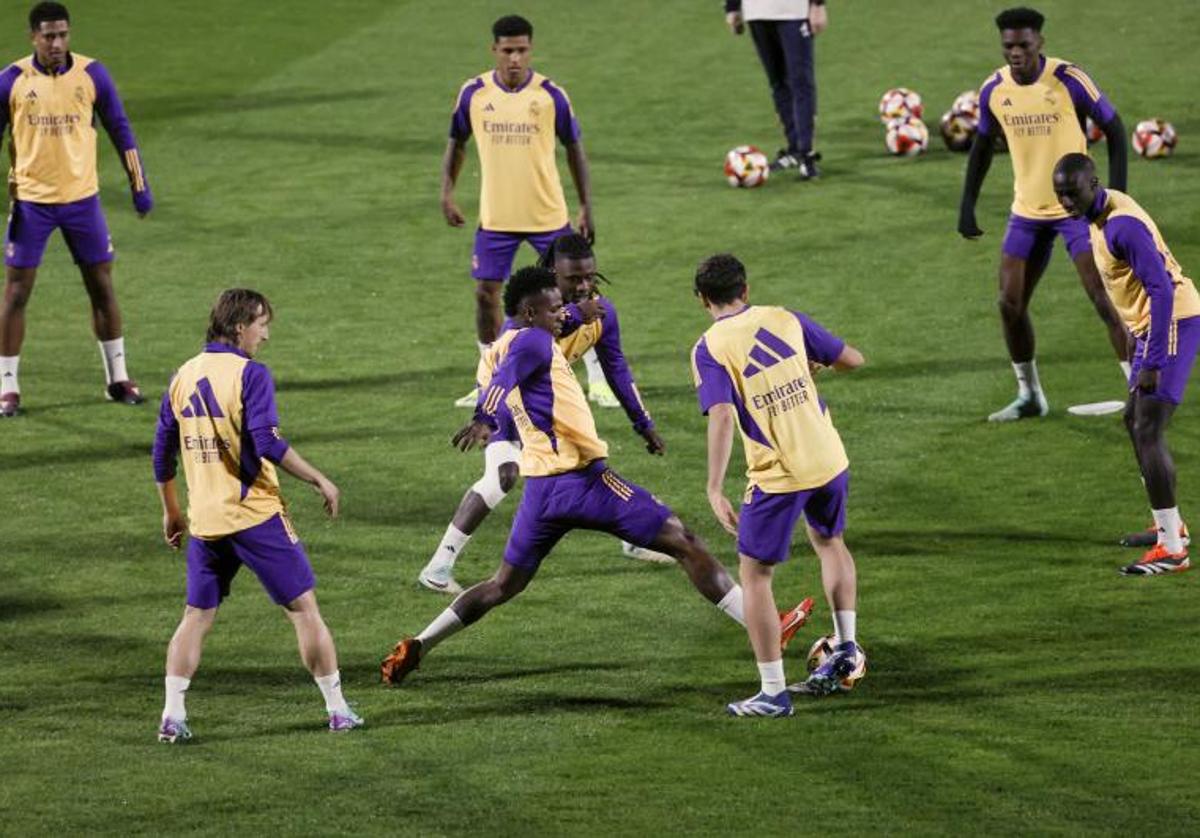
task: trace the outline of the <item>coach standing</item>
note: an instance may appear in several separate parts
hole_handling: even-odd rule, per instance
[[[49,236],[59,228],[78,267],[91,302],[94,332],[98,340],[106,374],[106,398],[129,405],[145,401],[126,369],[121,317],[112,282],[113,245],[99,200],[94,119],[98,117],[116,147],[130,182],[135,210],[143,217],[152,209],[152,196],[145,177],[137,144],[111,76],[99,61],[69,51],[70,23],[67,7],[55,2],[40,2],[28,14],[34,54],[9,65],[0,76],[0,134],[11,125],[12,167],[9,178],[12,204],[5,237],[6,283],[0,311],[0,417],[15,416],[19,410],[18,363],[25,330],[25,310]]]
[[[725,0],[726,21],[734,35],[741,35],[747,25],[770,84],[775,108],[784,129],[787,146],[779,151],[771,170],[797,169],[799,179],[806,180],[818,177],[817,156],[813,149],[813,136],[817,102],[812,39],[827,27],[827,12],[823,0]]]

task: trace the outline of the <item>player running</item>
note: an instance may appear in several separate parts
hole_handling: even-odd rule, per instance
[[[569,233],[554,241],[543,258],[544,267],[552,267],[562,298],[569,303],[566,323],[557,341],[570,365],[586,352],[595,349],[604,373],[631,422],[635,432],[644,438],[649,453],[661,455],[666,448],[643,404],[620,344],[620,326],[615,306],[607,299],[597,295],[598,272],[593,248],[581,234]],[[498,427],[486,444],[484,474],[465,494],[437,550],[418,576],[418,583],[431,590],[455,595],[463,591],[453,576],[453,567],[476,530],[516,483],[520,458],[520,437],[506,409],[499,410]],[[476,380],[484,391],[499,360],[495,347],[482,356]],[[634,558],[671,559],[626,543],[623,550]],[[514,310],[506,310],[508,317],[501,334],[520,327]],[[584,323],[580,306],[586,307],[588,322]]]
[[[579,231],[590,241],[594,239],[590,194],[590,176],[580,128],[565,90],[532,69],[533,25],[521,16],[511,15],[498,19],[492,27],[495,69],[468,80],[459,91],[450,127],[450,135],[442,165],[442,212],[448,224],[460,228],[467,222],[454,201],[454,189],[465,158],[467,140],[475,136],[481,171],[480,216],[472,260],[472,276],[476,281],[476,330],[481,356],[498,336],[502,327],[501,306],[502,288],[521,242],[526,241],[541,254],[560,236],[569,231],[568,213],[555,159],[556,140],[563,145],[580,204]],[[593,353],[587,358],[590,396],[604,406],[618,406]],[[478,394],[474,390],[456,402],[460,406],[474,408]]]
[[[273,312],[266,298],[253,290],[233,289],[223,292],[212,310],[205,349],[178,369],[163,397],[154,444],[154,468],[163,510],[163,534],[170,548],[180,549],[186,526],[191,535],[187,545],[187,605],[168,648],[165,681],[166,701],[158,736],[160,742],[177,743],[191,738],[183,699],[200,660],[204,640],[241,564],[250,567],[274,602],[283,607],[295,629],[303,660],[324,696],[331,731],[346,731],[364,724],[342,696],[335,645],[317,607],[312,567],[285,511],[275,466],[314,486],[331,518],[338,514],[339,490],[280,436],[273,381],[268,367],[252,360],[268,337]],[[174,480],[181,443],[189,497],[187,525],[180,510]]]
[[[96,117],[101,122],[117,150],[130,182],[135,211],[143,218],[154,205],[135,138],[110,74],[99,61],[70,51],[70,17],[65,5],[42,1],[28,14],[34,53],[10,65],[0,75],[0,133],[11,127],[9,183],[12,201],[5,237],[6,286],[0,309],[0,418],[19,414],[21,399],[18,370],[25,329],[25,314],[48,239],[59,228],[80,271],[91,304],[93,329],[98,341],[106,376],[105,396],[110,400],[136,406],[145,400],[127,371],[121,316],[112,281],[114,249],[100,201],[96,161]]]
[[[749,699],[728,704],[727,711],[734,716],[789,716],[793,711],[785,680],[772,587],[774,568],[788,559],[794,525],[803,513],[810,541],[821,562],[823,585],[833,614],[836,642],[833,654],[804,681],[789,688],[796,692],[822,697],[838,689],[841,681],[866,664],[856,640],[856,573],[854,561],[843,540],[849,476],[846,452],[813,380],[814,364],[848,371],[864,364],[863,354],[803,314],[775,306],[751,306],[744,265],[731,254],[717,254],[699,264],[693,289],[715,322],[696,343],[691,357],[701,411],[708,415],[708,498],[715,516],[726,530],[737,537],[740,577],[745,595],[745,622],[761,676],[761,691]],[[723,490],[736,425],[742,435],[749,482],[740,515],[734,511]]]
[[[967,166],[957,231],[968,240],[984,235],[976,222],[975,205],[994,154],[994,141],[1002,134],[1008,145],[1014,176],[1014,202],[1002,246],[999,274],[999,306],[1004,336],[1018,384],[1017,399],[988,417],[990,421],[1009,421],[1045,415],[1050,410],[1039,381],[1035,358],[1035,337],[1027,306],[1047,266],[1056,236],[1062,236],[1085,290],[1104,324],[1123,371],[1128,375],[1128,336],[1109,302],[1089,247],[1086,224],[1069,216],[1056,199],[1050,184],[1052,166],[1063,154],[1086,152],[1085,119],[1089,116],[1105,133],[1109,160],[1109,181],[1114,188],[1125,189],[1127,161],[1123,125],[1111,103],[1083,70],[1074,64],[1041,55],[1043,15],[1030,8],[1013,8],[996,16],[1006,65],[986,79],[980,92],[980,119]]]
[[[1121,568],[1124,575],[1150,575],[1186,571],[1190,566],[1185,529],[1177,506],[1175,466],[1164,436],[1176,408],[1181,402],[1200,342],[1200,295],[1169,250],[1151,216],[1129,196],[1114,189],[1101,188],[1092,162],[1086,155],[1074,153],[1060,158],[1053,172],[1053,185],[1059,201],[1074,218],[1086,219],[1090,226],[1090,243],[1107,292],[1121,317],[1136,339],[1124,418],[1150,503],[1156,532],[1153,545],[1139,561]],[[1136,537],[1127,537],[1123,543],[1140,542]]]
[[[383,682],[399,684],[436,645],[519,594],[532,580],[540,564],[563,536],[575,529],[598,530],[675,557],[697,591],[743,627],[743,592],[700,539],[689,531],[672,511],[643,488],[621,478],[606,464],[607,445],[599,438],[586,399],[557,340],[566,313],[555,275],[542,267],[528,267],[514,273],[504,292],[505,309],[513,311],[521,327],[504,333],[496,343],[500,361],[488,384],[485,397],[472,422],[455,434],[453,444],[465,451],[488,440],[499,425],[502,405],[506,406],[522,442],[521,471],[527,481],[500,567],[492,577],[466,590],[417,636],[402,639],[380,665]],[[786,643],[807,618],[813,602],[809,599],[777,617],[780,643]]]

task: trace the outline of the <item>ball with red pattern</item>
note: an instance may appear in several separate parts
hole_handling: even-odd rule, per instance
[[[766,181],[770,173],[768,157],[759,149],[752,145],[743,145],[730,150],[725,157],[724,171],[727,181],[732,187],[745,188],[753,188],[759,186]]]

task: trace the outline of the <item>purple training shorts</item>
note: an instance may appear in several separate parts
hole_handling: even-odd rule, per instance
[[[840,535],[845,529],[846,505],[848,490],[849,473],[847,469],[822,486],[800,491],[770,494],[755,487],[741,508],[739,520],[737,545],[739,553],[764,563],[781,563],[788,559],[795,525],[802,512],[811,527],[824,537]]]
[[[258,578],[272,600],[279,605],[286,605],[315,586],[315,578],[305,550],[283,512],[258,525],[212,540],[189,538],[187,549],[187,604],[196,608],[216,608],[229,593],[231,582],[242,564],[247,565]]]
[[[604,460],[597,460],[580,469],[558,475],[526,478],[524,492],[513,522],[504,557],[506,564],[534,571],[565,534],[574,529],[590,529],[608,533],[639,546],[650,546],[673,511],[642,487],[624,480],[608,467]]]
[[[1011,213],[1002,246],[1002,253],[1020,259],[1043,266],[1048,263],[1056,235],[1062,235],[1072,262],[1081,254],[1091,252],[1089,228],[1087,220],[1068,217],[1060,219],[1031,219]]]
[[[55,229],[60,229],[75,262],[80,265],[91,265],[113,261],[115,252],[98,194],[78,201],[62,204],[46,204],[14,200],[11,207],[5,237],[5,265],[15,268],[33,268],[40,265],[49,238]]]
[[[1169,339],[1167,361],[1160,371],[1158,389],[1148,397],[1176,405],[1181,404],[1200,342],[1200,315],[1173,322],[1170,327],[1172,334]],[[1129,385],[1130,392],[1134,389],[1144,360],[1148,336],[1148,332],[1137,339],[1131,366]]]
[[[478,228],[476,233],[472,261],[472,277],[477,280],[485,281],[504,282],[509,277],[517,249],[523,241],[527,241],[539,254],[543,254],[558,237],[573,232],[569,224],[555,231],[525,233],[521,232],[496,232]]]

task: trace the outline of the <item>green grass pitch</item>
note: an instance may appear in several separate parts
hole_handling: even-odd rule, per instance
[[[1031,833],[1181,834],[1195,831],[1200,718],[1196,577],[1121,579],[1118,534],[1147,524],[1146,502],[1119,418],[1069,418],[1067,404],[1120,397],[1122,384],[1101,328],[1060,248],[1033,304],[1041,370],[1054,413],[1043,421],[995,428],[982,420],[1014,392],[995,308],[995,271],[1011,183],[1006,158],[997,158],[978,211],[985,240],[966,243],[954,232],[964,159],[933,145],[921,160],[889,159],[874,108],[883,89],[905,84],[925,96],[928,123],[1002,61],[991,20],[1002,0],[831,2],[831,29],[817,41],[823,180],[805,185],[784,176],[753,192],[728,189],[719,168],[726,149],[750,141],[772,151],[779,142],[766,84],[748,39],[729,36],[716,1],[642,0],[418,3],[393,0],[177,3],[73,3],[75,50],[105,60],[124,95],[159,204],[149,220],[136,220],[112,148],[101,138],[102,194],[120,255],[116,269],[133,374],[156,400],[175,366],[198,350],[210,302],[222,287],[247,284],[270,295],[278,315],[262,359],[275,370],[285,434],[343,488],[344,518],[326,523],[315,496],[287,477],[283,486],[318,572],[320,602],[339,645],[346,691],[369,725],[347,737],[327,734],[319,694],[300,664],[289,624],[245,573],[223,610],[188,698],[196,742],[184,749],[156,745],[164,649],[183,605],[183,561],[162,546],[149,455],[156,409],[107,405],[81,283],[59,238],[53,239],[33,299],[21,372],[27,414],[0,429],[0,833],[560,834]],[[414,582],[481,461],[447,444],[467,414],[450,406],[474,371],[469,230],[448,229],[438,212],[439,165],[452,98],[461,81],[489,66],[489,23],[515,8],[536,24],[535,65],[570,91],[592,160],[599,256],[641,390],[670,447],[665,460],[646,457],[620,411],[597,412],[615,468],[665,499],[733,567],[735,547],[710,516],[704,496],[704,428],[691,388],[687,351],[709,321],[689,293],[694,264],[714,250],[734,250],[749,264],[754,300],[803,308],[864,350],[867,368],[819,381],[853,462],[849,541],[860,566],[860,632],[872,669],[854,693],[800,706],[791,721],[746,723],[722,717],[723,703],[753,693],[757,676],[744,634],[693,592],[677,570],[622,560],[615,540],[581,532],[566,539],[525,594],[438,649],[401,690],[377,686],[377,661],[400,635],[418,630],[447,604]],[[1200,7],[1190,1],[1045,0],[1047,53],[1081,62],[1111,97],[1128,125],[1155,115],[1174,121],[1182,141],[1171,161],[1130,161],[1130,191],[1151,211],[1186,270],[1200,278],[1200,114],[1195,103]],[[1195,388],[1172,428],[1183,512],[1200,524],[1200,415]],[[481,530],[459,567],[460,580],[476,581],[494,570],[516,505],[515,496]],[[781,602],[820,591],[812,553],[800,542],[776,583]],[[26,50],[23,2],[0,11],[5,48],[14,60]],[[786,660],[797,678],[808,642],[830,622],[824,602]],[[475,220],[478,166],[472,149],[457,195]]]

